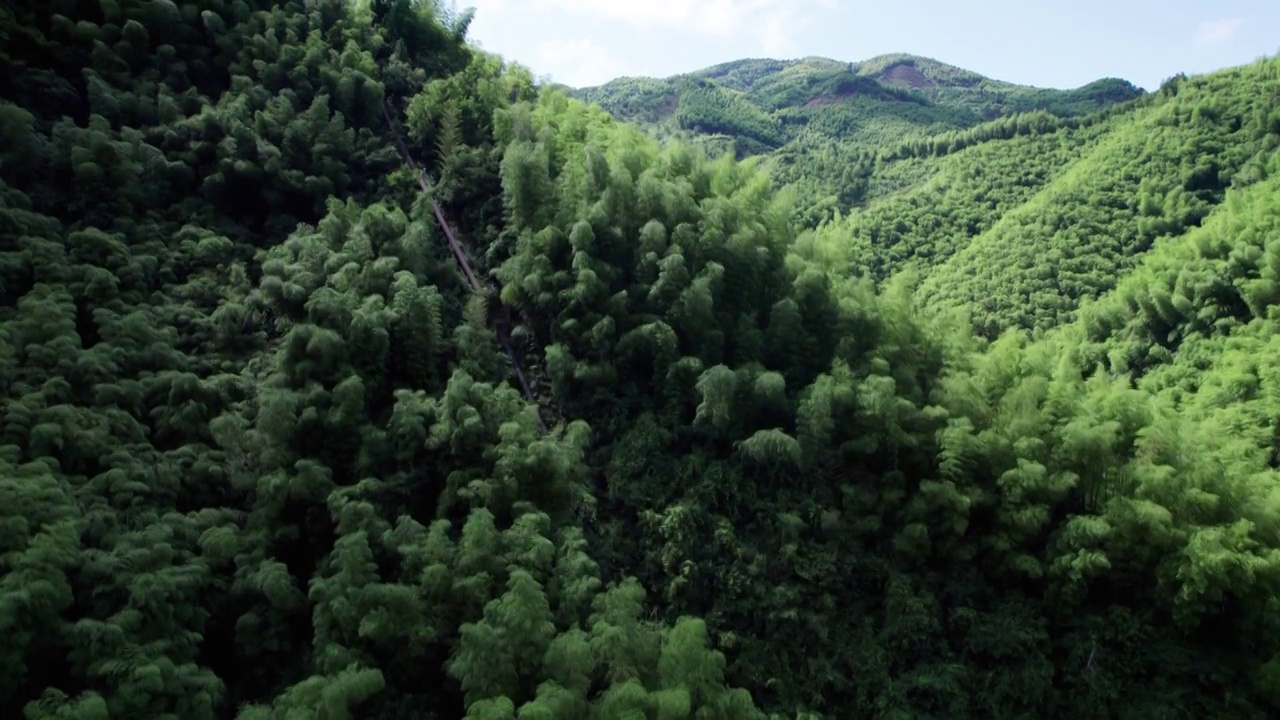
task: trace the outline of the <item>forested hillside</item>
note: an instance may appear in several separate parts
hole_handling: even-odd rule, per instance
[[[809,128],[819,135],[873,148],[921,131],[932,133],[964,128],[1012,114],[1043,110],[1060,117],[1075,117],[1139,97],[1142,91],[1123,80],[1107,78],[1073,90],[1040,89],[995,80],[928,58],[899,54],[848,63],[824,58],[785,61],[766,59],[738,60],[667,79],[622,77],[600,86],[572,90],[572,96],[600,105],[614,116],[652,130],[687,131],[689,137],[720,135],[737,143],[739,156],[776,148]],[[764,121],[776,126],[773,133],[762,134],[757,126]]]
[[[871,199],[821,230],[857,246],[854,272],[881,279],[906,271],[922,277],[921,295],[930,306],[960,306],[970,311],[979,330],[991,338],[1011,326],[1044,331],[1071,320],[1080,301],[1108,293],[1162,238],[1179,237],[1205,220],[1232,188],[1242,189],[1267,177],[1265,165],[1280,144],[1280,76],[1274,62],[1266,61],[1201,77],[1172,79],[1150,98],[1076,121],[1060,121],[1048,115],[1018,117],[899,146],[885,153],[867,177]]]
[[[862,201],[877,157],[905,143],[949,132],[962,132],[994,120],[1028,123],[1015,117],[1028,114],[1032,123],[1071,121],[1140,97],[1143,92],[1126,81],[1107,77],[1073,90],[1033,88],[995,80],[928,58],[896,53],[851,64],[823,58],[784,61],[761,59],[741,60],[670,78],[619,78],[601,86],[574,90],[572,96],[600,105],[615,117],[636,124],[661,140],[675,139],[717,154],[732,149],[739,158],[770,154],[774,177],[799,189],[801,210],[814,217],[838,207],[842,211]]]
[[[29,718],[606,720],[882,718],[1270,718],[1280,706],[1280,152],[1280,60],[1167,84],[1157,95],[1098,114],[1037,113],[876,147],[856,209],[808,230],[803,184],[783,187],[776,163],[661,142],[466,42],[469,17],[420,0],[14,0],[0,9],[0,632],[0,716]]]

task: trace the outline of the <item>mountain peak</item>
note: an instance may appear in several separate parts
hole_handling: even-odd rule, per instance
[[[1141,96],[1143,92],[1124,80],[1105,78],[1072,90],[1038,88],[997,80],[932,58],[906,53],[891,53],[852,63],[818,56],[796,59],[744,58],[661,79],[649,77],[618,78],[602,85],[572,91],[578,98],[597,103],[621,120],[636,123],[662,137],[679,137],[721,148],[730,140],[739,156],[770,152],[804,134],[850,139],[864,137],[868,146],[895,143],[909,137],[971,128],[980,123],[1022,112],[1042,110],[1064,118],[1082,115]]]

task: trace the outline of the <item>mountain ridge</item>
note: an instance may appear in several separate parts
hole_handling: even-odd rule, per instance
[[[846,210],[861,199],[847,167],[863,168],[866,158],[893,147],[950,133],[970,131],[986,123],[1029,113],[1042,113],[1073,121],[1151,95],[1125,80],[1105,77],[1071,90],[1036,88],[994,79],[924,56],[895,52],[852,63],[814,56],[797,60],[739,59],[664,78],[623,76],[600,85],[576,89],[562,86],[568,96],[597,105],[620,121],[634,124],[658,140],[677,140],[697,146],[713,155],[730,152],[737,157],[798,155],[836,142],[849,156],[816,182],[803,204],[822,202],[822,198],[837,197],[837,205]]]
[[[598,104],[622,120],[653,123],[653,118],[633,111],[634,103],[617,98],[618,94],[637,95],[640,106],[653,92],[661,93],[671,106],[657,114],[664,117],[677,109],[670,101],[671,93],[679,94],[682,83],[691,80],[711,81],[722,89],[744,93],[749,102],[768,113],[809,105],[823,98],[846,99],[861,92],[875,94],[878,85],[892,100],[980,106],[978,122],[1017,112],[1045,109],[1062,116],[1076,115],[1143,96],[1148,92],[1121,78],[1105,77],[1068,89],[1037,87],[993,78],[930,57],[908,53],[888,53],[857,61],[842,61],[821,56],[784,60],[769,58],[742,58],[664,77],[646,76],[621,76],[601,84],[579,87],[563,86],[573,97]]]
[[[581,92],[603,87],[616,82],[630,80],[670,80],[686,76],[724,77],[745,64],[756,63],[776,65],[781,70],[801,66],[825,66],[836,69],[852,65],[859,74],[884,79],[886,75],[892,76],[900,67],[915,67],[932,83],[964,87],[984,82],[1005,86],[1047,91],[1066,92],[1081,89],[1102,81],[1132,82],[1116,76],[1104,76],[1075,87],[1054,87],[1012,82],[967,69],[926,55],[907,52],[881,53],[862,60],[847,61],[820,55],[808,55],[796,58],[784,59],[765,56],[740,58],[717,63],[697,69],[663,76],[653,75],[621,75],[602,83],[576,86],[558,83],[574,92]],[[934,74],[945,73],[953,76],[945,83],[939,83],[935,77],[930,77],[930,72]],[[889,77],[907,82],[905,77]],[[1133,85],[1140,91],[1148,93],[1146,89]],[[931,71],[920,69],[921,64]]]

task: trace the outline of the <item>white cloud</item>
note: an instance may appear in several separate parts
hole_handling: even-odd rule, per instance
[[[1204,22],[1197,29],[1194,39],[1196,45],[1210,45],[1227,43],[1234,39],[1244,24],[1243,18],[1233,17]]]
[[[762,18],[755,28],[761,48],[764,54],[773,57],[789,57],[797,51],[798,44],[795,30],[798,25],[798,20],[789,7],[771,12]]]
[[[532,65],[539,74],[549,74],[554,81],[564,83],[573,87],[583,87],[601,84],[625,73],[625,67],[621,60],[606,49],[586,38],[566,42],[546,42],[539,47],[537,60]]]
[[[764,54],[784,55],[795,51],[797,34],[813,17],[813,11],[835,9],[838,0],[530,0],[533,6],[544,12],[563,12],[605,20],[626,23],[636,29],[659,27],[700,35],[721,38],[746,35],[753,36]]]
[[[533,0],[533,4],[550,12],[565,12],[624,22],[636,26],[668,25],[713,34],[727,33],[733,30],[744,7],[738,7],[756,4],[761,0],[646,0],[642,2],[611,0]]]
[[[528,66],[538,75],[550,75],[554,80],[578,87],[602,83],[622,75],[660,75],[679,71],[676,55],[682,46],[692,47],[705,44],[733,45],[735,55],[787,58],[801,54],[804,31],[846,0],[452,0],[459,7],[475,7],[478,13],[469,33],[470,39],[485,48]]]

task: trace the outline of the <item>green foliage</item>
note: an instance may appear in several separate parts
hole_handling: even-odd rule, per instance
[[[880,280],[905,272],[921,278],[920,291],[929,306],[964,308],[982,334],[992,339],[1011,326],[1043,331],[1071,321],[1081,303],[1104,295],[1164,238],[1177,237],[1199,225],[1224,200],[1227,189],[1257,182],[1280,139],[1270,128],[1266,99],[1276,94],[1274,59],[1188,82],[1177,96],[1160,96],[1084,118],[1061,120],[1044,113],[1017,116],[954,133],[909,142],[880,154],[874,164],[863,164],[864,206],[836,216],[817,230],[853,242],[852,272]]]
[[[762,112],[739,94],[719,87],[708,81],[686,80],[679,88],[679,103],[675,116],[676,121],[682,129],[710,135],[721,134],[728,135],[744,145],[738,151],[739,156],[750,155],[769,150],[781,144],[783,139],[777,120]]]
[[[1072,319],[1080,302],[1105,294],[1160,238],[1179,235],[1202,222],[1232,184],[1245,182],[1250,167],[1264,161],[1280,142],[1264,121],[1268,99],[1279,90],[1274,59],[1197,80],[1176,97],[1112,116],[1113,129],[1056,180],[969,243],[922,284],[922,293],[936,303],[963,303],[976,309],[975,322],[990,336],[1011,325],[1043,330]]]
[[[732,718],[903,717],[1264,718],[1280,709],[1279,339],[1280,195],[1275,58],[1211,76],[1170,80],[1155,96],[1096,115],[1084,111],[1132,97],[1132,87],[1111,80],[1066,93],[1012,87],[921,58],[894,55],[862,63],[740,61],[646,90],[666,121],[733,137],[740,153],[777,148],[756,160],[655,140],[464,42],[471,14],[416,0],[22,3],[0,15],[0,383],[0,713],[25,718]]]
[[[780,182],[795,185],[801,194],[797,218],[808,225],[864,202],[878,153],[890,160],[914,153],[945,154],[977,141],[1065,124],[1142,96],[1142,92],[1123,80],[1104,78],[1072,91],[1039,89],[996,81],[926,58],[900,54],[880,56],[857,64],[818,58],[788,61],[754,59],[737,61],[666,79],[623,77],[601,86],[572,91],[575,97],[597,104],[620,119],[638,124],[659,139],[678,139],[717,154],[731,146],[739,159],[754,155],[769,155]]]

